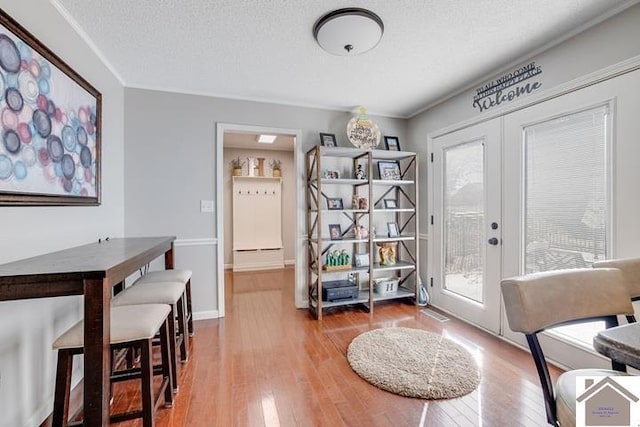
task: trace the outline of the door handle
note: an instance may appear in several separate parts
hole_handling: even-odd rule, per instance
[[[488,243],[491,245],[498,245],[499,241],[496,237],[491,237],[493,238],[488,239]]]

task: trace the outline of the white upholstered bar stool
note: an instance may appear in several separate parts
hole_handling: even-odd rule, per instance
[[[177,370],[176,359],[177,355],[176,348],[176,340],[180,346],[180,358],[183,363],[187,361],[188,357],[188,334],[184,333],[187,329],[186,315],[184,307],[185,301],[185,288],[184,284],[177,282],[149,282],[149,283],[131,286],[122,291],[113,298],[111,303],[113,307],[146,304],[168,304],[171,308],[171,313],[168,317],[169,332],[170,340],[169,345],[173,356],[171,361],[172,365],[173,383],[174,391],[178,391]],[[176,327],[176,318],[179,323],[179,328]]]
[[[193,336],[194,332],[193,327],[191,294],[191,283],[192,271],[184,269],[168,269],[166,270],[159,270],[146,273],[134,282],[135,285],[158,282],[178,282],[184,284],[186,296],[186,311],[189,336]]]
[[[130,347],[139,348],[141,353],[140,368],[112,373],[111,382],[135,379],[141,379],[142,409],[118,414],[111,414],[110,419],[112,423],[135,418],[143,418],[143,427],[150,427],[154,425],[153,415],[163,393],[165,406],[173,406],[173,379],[170,360],[173,358],[169,350],[168,320],[171,308],[167,305],[161,304],[147,304],[143,305],[111,307],[110,338],[111,349]],[[73,358],[74,354],[83,354],[84,322],[80,321],[65,332],[54,343],[52,347],[58,351],[58,357],[52,426],[68,426],[69,401]],[[152,340],[159,331],[161,340],[161,370],[163,378],[158,395],[154,398],[153,387],[153,379],[154,371],[152,357]]]

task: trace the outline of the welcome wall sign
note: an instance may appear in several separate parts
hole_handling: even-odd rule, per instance
[[[478,109],[482,112],[506,102],[513,101],[523,95],[528,94],[541,87],[542,83],[534,79],[534,78],[542,73],[541,66],[536,66],[535,62],[530,63],[487,84],[477,89],[477,92],[473,99],[473,107]]]

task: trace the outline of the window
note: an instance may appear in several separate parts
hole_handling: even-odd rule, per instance
[[[485,216],[485,149],[482,139],[447,148],[444,153],[444,286],[447,290],[480,303],[484,303],[484,277],[486,236],[484,228]]]
[[[594,261],[606,259],[608,220],[607,167],[608,124],[609,114],[607,105],[594,108],[532,125],[524,128],[525,175],[524,180],[524,264],[521,269],[526,273],[572,268],[590,267]],[[558,333],[591,345],[595,327],[602,329],[604,325],[587,324],[555,329]]]

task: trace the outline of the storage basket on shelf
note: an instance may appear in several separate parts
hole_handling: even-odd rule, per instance
[[[374,280],[374,292],[381,295],[397,292],[398,288],[399,280],[396,278],[378,278]]]

